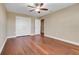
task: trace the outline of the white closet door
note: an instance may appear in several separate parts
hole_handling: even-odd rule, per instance
[[[16,19],[16,36],[17,36],[30,35],[31,31],[31,19],[28,17],[23,17],[17,16]]]
[[[40,21],[39,19],[35,19],[35,34],[40,34],[40,24],[41,26]]]

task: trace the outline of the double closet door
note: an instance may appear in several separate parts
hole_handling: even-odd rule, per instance
[[[31,33],[31,18],[27,17],[23,17],[17,16],[16,19],[16,36],[17,36],[30,35]]]

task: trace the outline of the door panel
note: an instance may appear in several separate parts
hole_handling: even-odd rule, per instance
[[[40,34],[40,24],[41,26],[40,21],[39,19],[35,19],[35,34]]]
[[[27,17],[22,17],[18,16],[17,18],[16,16],[16,36],[17,36],[30,35],[31,31],[31,19]]]

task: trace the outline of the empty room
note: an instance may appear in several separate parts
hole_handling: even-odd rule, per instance
[[[77,3],[0,3],[0,55],[79,55],[79,4]]]

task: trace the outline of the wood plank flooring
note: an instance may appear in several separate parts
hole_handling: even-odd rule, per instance
[[[79,55],[79,46],[73,45],[74,44],[65,43],[65,42],[54,39],[39,35],[34,35],[36,36],[25,36],[13,38],[9,38],[6,43],[1,54],[4,55]]]

